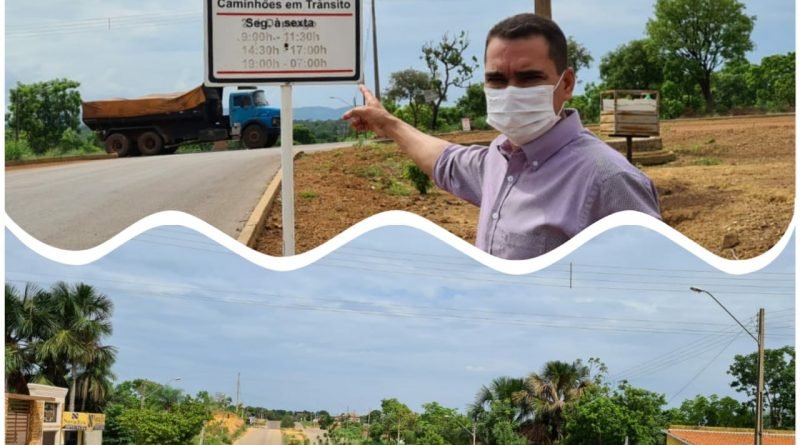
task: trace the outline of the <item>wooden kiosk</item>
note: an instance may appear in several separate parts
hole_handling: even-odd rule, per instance
[[[632,163],[633,137],[648,137],[660,135],[659,106],[659,92],[654,90],[609,90],[601,93],[601,99],[600,132],[608,136],[626,138],[627,144],[627,159]]]

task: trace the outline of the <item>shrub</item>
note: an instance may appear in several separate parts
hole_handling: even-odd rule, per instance
[[[295,424],[294,418],[290,415],[286,414],[281,420],[280,427],[283,428],[294,428],[294,424]]]
[[[405,177],[411,181],[419,192],[421,195],[426,195],[428,191],[432,184],[430,179],[425,172],[422,171],[419,167],[414,164],[407,164],[405,171]]]
[[[5,142],[5,160],[10,161],[26,159],[35,156],[26,139],[21,138],[17,141],[7,138]]]

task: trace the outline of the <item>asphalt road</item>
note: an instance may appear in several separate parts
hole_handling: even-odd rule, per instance
[[[55,247],[73,250],[87,249],[102,243],[143,217],[165,210],[179,210],[195,216],[236,238],[272,178],[280,167],[280,148],[114,159],[10,170],[6,172],[6,211],[9,217],[24,230],[39,240]],[[352,145],[337,143],[295,147],[295,151],[314,152]]]

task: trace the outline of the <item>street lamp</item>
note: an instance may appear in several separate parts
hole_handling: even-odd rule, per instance
[[[150,392],[151,394],[154,389],[148,392],[146,391],[142,391],[140,397],[140,409],[144,409],[144,402],[146,397]],[[181,377],[177,377],[169,380],[161,386],[166,386],[170,383],[174,381],[179,381],[183,379]]]
[[[764,384],[764,318],[765,312],[763,308],[759,308],[758,319],[758,337],[754,336],[715,296],[706,290],[695,287],[690,287],[690,290],[697,293],[704,293],[711,297],[730,317],[734,319],[745,332],[756,341],[758,347],[757,372],[756,412],[756,421],[754,443],[756,445],[763,445],[763,406]]]
[[[355,97],[353,98],[353,102],[352,104],[348,103],[345,99],[338,97],[334,96],[330,96],[329,99],[333,100],[337,100],[343,103],[347,106],[351,106],[355,108],[357,106]]]
[[[476,434],[477,422],[473,419],[472,427],[472,431],[465,426],[456,418],[452,416],[448,415],[445,416],[445,417],[453,419],[459,426],[470,434],[472,438],[472,445],[476,445]]]
[[[342,98],[334,96],[330,96],[329,99],[333,100],[337,100],[343,103],[349,107],[352,106],[354,109],[357,105],[356,100],[356,97],[353,97],[353,101],[352,105]],[[345,124],[343,128],[344,129],[343,133],[341,137],[344,141],[344,138],[345,140],[349,130],[349,125]]]

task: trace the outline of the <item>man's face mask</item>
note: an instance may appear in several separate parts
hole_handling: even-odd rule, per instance
[[[521,146],[534,140],[546,132],[558,122],[558,116],[561,112],[555,113],[553,108],[554,92],[563,78],[563,72],[556,85],[542,85],[524,88],[509,86],[502,89],[484,88],[487,102],[487,122],[494,128],[506,135],[513,144]]]

